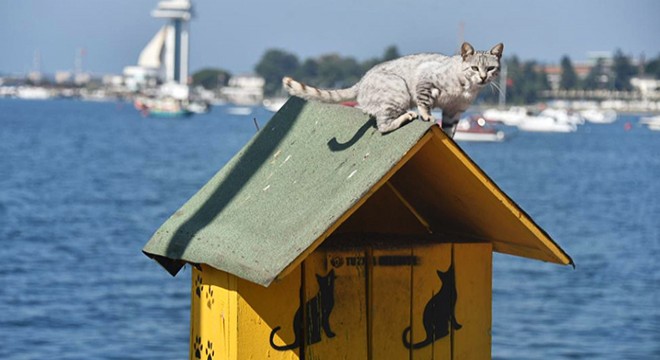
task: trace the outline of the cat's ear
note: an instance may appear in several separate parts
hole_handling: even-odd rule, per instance
[[[491,54],[495,56],[499,59],[501,59],[503,52],[504,47],[503,43],[499,43],[493,47],[490,51],[490,55]]]
[[[467,42],[464,42],[461,47],[461,55],[464,61],[465,60],[466,60],[468,56],[474,55],[475,51],[473,47]]]

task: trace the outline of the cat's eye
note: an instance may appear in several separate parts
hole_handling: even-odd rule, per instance
[[[474,71],[479,71],[479,70],[478,66],[473,66],[470,68]]]
[[[488,68],[487,66],[487,71],[489,72],[494,70],[495,69],[497,68],[493,66],[489,66]]]

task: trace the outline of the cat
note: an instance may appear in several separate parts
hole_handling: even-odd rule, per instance
[[[357,99],[358,106],[362,111],[376,118],[377,128],[382,133],[394,131],[406,123],[419,117],[425,121],[436,122],[430,111],[436,107],[442,108],[442,128],[452,137],[460,116],[471,104],[481,89],[498,76],[504,47],[501,42],[488,51],[477,51],[466,41],[461,47],[460,55],[451,56],[429,53],[410,55],[379,64],[371,69],[353,87],[335,90],[320,89],[303,84],[289,77],[283,77],[283,85],[289,94],[311,100],[335,103]],[[419,113],[409,110],[416,105]]]
[[[459,329],[463,326],[456,321],[455,310],[455,305],[457,300],[457,296],[455,284],[455,275],[453,266],[452,264],[446,272],[436,271],[442,282],[442,286],[439,292],[431,297],[429,301],[425,306],[423,314],[423,324],[426,335],[425,339],[417,343],[412,343],[412,338],[408,342],[408,337],[412,327],[407,327],[403,333],[403,342],[405,347],[409,349],[418,349],[431,344],[435,341],[448,335],[450,325],[455,330]]]
[[[321,329],[325,332],[326,336],[330,338],[334,337],[335,333],[330,329],[329,317],[334,305],[334,287],[335,275],[333,269],[325,276],[316,275],[319,286],[319,292],[311,299],[306,302],[304,307],[306,320],[307,321],[306,344],[313,344],[321,341]],[[301,306],[297,310],[294,316],[293,326],[295,333],[295,338],[294,343],[282,346],[278,346],[274,342],[275,333],[280,330],[280,326],[275,327],[270,334],[270,343],[271,347],[277,350],[282,351],[294,349],[301,346],[303,326],[303,307]]]

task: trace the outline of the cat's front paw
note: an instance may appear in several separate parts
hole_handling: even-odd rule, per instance
[[[434,122],[436,121],[434,117],[430,114],[420,114],[420,118],[424,121],[430,122]]]
[[[418,118],[419,115],[415,112],[413,111],[409,111],[404,115],[406,116],[410,119],[408,120],[411,121],[417,118]]]

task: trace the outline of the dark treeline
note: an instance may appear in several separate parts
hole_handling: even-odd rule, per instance
[[[576,70],[576,66],[568,56],[563,56],[560,60],[558,71],[550,71],[550,67],[539,64],[535,61],[521,61],[515,56],[506,59],[508,73],[507,80],[507,101],[511,103],[526,104],[533,103],[539,100],[542,91],[552,89],[548,73],[555,73],[555,89],[562,90],[598,90],[629,91],[633,90],[630,80],[634,77],[643,76],[660,79],[660,54],[653,59],[635,64],[632,59],[624,54],[621,50],[617,50],[611,58],[599,58],[587,65],[581,65],[583,73],[581,77]],[[492,100],[490,97],[484,100]]]
[[[554,75],[555,89],[570,90],[593,90],[602,89],[606,90],[627,91],[632,89],[630,79],[636,76],[646,76],[660,79],[660,53],[654,58],[635,64],[632,59],[618,49],[610,59],[602,58],[587,66],[581,65],[581,75],[576,71],[576,67],[568,56],[563,56],[560,60],[559,69],[541,64],[534,60],[523,61],[514,55],[504,59],[507,70],[506,88],[507,102],[515,104],[527,104],[539,101],[543,91],[553,89],[550,77]],[[318,87],[329,88],[348,87],[357,82],[365,72],[377,64],[401,56],[396,46],[387,47],[381,57],[377,57],[360,62],[351,56],[347,57],[334,53],[301,60],[293,53],[279,49],[270,49],[265,52],[255,67],[254,71],[265,79],[264,96],[273,96],[281,94],[281,80],[283,76],[292,76],[301,81]],[[194,84],[210,88],[224,86],[231,75],[228,71],[213,69],[204,69],[192,75]],[[497,84],[483,90],[478,101],[492,103],[497,102],[499,95]]]
[[[308,58],[300,61],[296,55],[283,50],[275,49],[267,50],[255,67],[256,73],[263,77],[266,83],[264,91],[267,96],[277,94],[281,88],[281,80],[283,76],[292,76],[302,82],[325,88],[338,88],[352,86],[371,68],[379,63],[401,57],[395,46],[390,46],[384,52],[382,57],[374,58],[361,62],[352,57],[344,57],[334,53],[320,56],[316,58]]]

